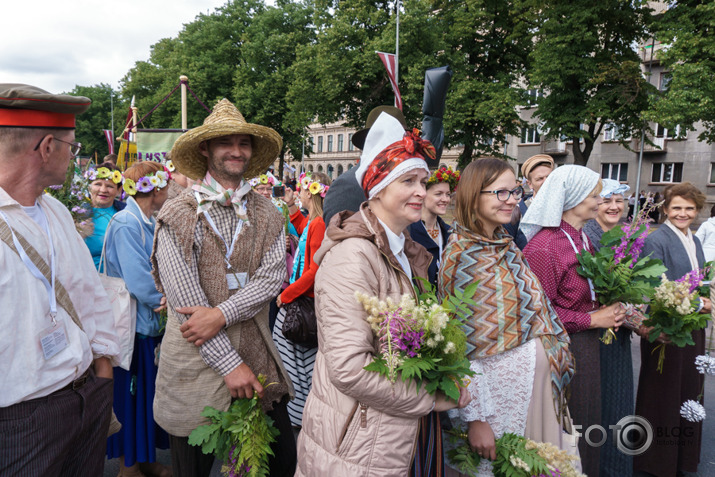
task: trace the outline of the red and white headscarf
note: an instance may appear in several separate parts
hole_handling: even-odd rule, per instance
[[[426,158],[434,158],[436,153],[434,147],[430,142],[419,137],[419,133],[416,129],[411,132],[406,132],[398,120],[387,113],[382,113],[371,127],[367,135],[359,167],[356,173],[356,178],[365,192],[368,199],[372,198],[400,176],[412,170],[423,169],[429,174],[429,170],[425,161]]]

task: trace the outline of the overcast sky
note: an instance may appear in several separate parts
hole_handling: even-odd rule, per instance
[[[10,0],[3,3],[3,24],[0,30],[0,83],[28,83],[54,93],[69,91],[77,85],[90,86],[105,83],[117,88],[119,82],[137,61],[148,60],[151,46],[162,38],[176,37],[186,23],[192,22],[199,13],[208,13],[225,4],[227,0],[125,0],[118,2],[102,0]]]

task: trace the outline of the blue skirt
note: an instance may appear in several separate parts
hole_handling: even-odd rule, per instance
[[[137,462],[147,463],[156,462],[156,448],[169,449],[168,434],[155,423],[153,415],[153,405],[157,367],[154,363],[156,346],[161,342],[161,337],[141,337],[136,334],[132,361],[129,372],[115,366],[114,371],[114,398],[113,409],[123,429],[107,439],[107,455],[108,459],[124,456],[125,466],[130,466]]]

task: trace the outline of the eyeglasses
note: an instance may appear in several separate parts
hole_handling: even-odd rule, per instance
[[[511,190],[501,189],[502,190],[481,191],[481,193],[486,193],[495,194],[498,200],[504,202],[508,201],[511,196],[518,200],[522,198],[524,191],[521,186],[517,186],[517,187]]]
[[[77,157],[80,152],[82,147],[81,143],[77,142],[71,142],[65,141],[53,136],[56,141],[70,145],[70,151],[73,157]],[[33,150],[34,151],[38,150],[42,142],[46,136],[43,136],[37,144]]]

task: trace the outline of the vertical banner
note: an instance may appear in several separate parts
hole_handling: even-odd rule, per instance
[[[104,129],[103,132],[108,144],[109,154],[113,154],[115,152],[114,149],[114,136],[113,131]]]
[[[396,81],[396,61],[395,54],[393,54],[376,51],[383,63],[387,71],[390,82],[392,86],[395,97],[395,105],[398,109],[403,110],[402,101],[400,93],[399,88]]]
[[[137,131],[137,160],[142,161],[146,161],[165,162],[167,153],[171,150],[175,141],[186,131],[182,129],[141,129]]]

